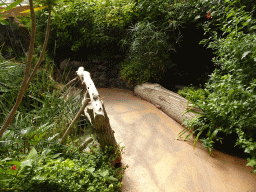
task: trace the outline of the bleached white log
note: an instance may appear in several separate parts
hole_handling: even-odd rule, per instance
[[[183,114],[184,113],[186,109],[190,108],[193,104],[190,101],[188,105],[188,100],[177,94],[173,92],[166,89],[158,84],[145,83],[140,85],[135,86],[134,91],[135,95],[140,97],[150,102],[156,106],[158,108],[159,108],[169,116],[176,121],[181,124],[183,123],[183,118],[187,118],[190,120],[199,115],[191,112],[190,112]],[[203,113],[199,108],[195,107],[193,109],[199,113]]]
[[[86,102],[87,98],[90,98],[90,103],[86,106],[87,108],[84,112],[86,116],[91,117],[89,118],[88,118],[92,125],[93,131],[99,144],[102,151],[105,151],[105,147],[108,146],[115,148],[117,147],[117,143],[114,136],[114,130],[112,130],[106,110],[98,92],[90,76],[90,72],[84,71],[84,67],[79,67],[78,71],[76,72],[78,76],[82,83],[86,86],[87,92],[88,95],[84,95],[84,99],[83,102]],[[120,152],[117,158],[118,161],[114,161],[114,163],[122,161],[121,160],[121,152]],[[115,153],[113,149],[112,152],[110,150],[110,153]]]
[[[105,121],[105,118],[103,109],[102,105],[103,103],[97,90],[92,80],[89,72],[88,71],[84,71],[84,67],[78,67],[80,68],[76,72],[82,83],[86,85],[86,88],[89,94],[90,100],[91,100],[89,105],[88,105],[84,111],[88,114],[88,112],[93,110],[93,118],[90,120],[97,125],[103,125]]]

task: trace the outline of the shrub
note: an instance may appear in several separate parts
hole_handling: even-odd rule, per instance
[[[130,51],[130,55],[128,59],[123,63],[123,67],[121,73],[123,78],[134,84],[138,84],[143,83],[149,81],[153,79],[159,82],[162,73],[172,66],[168,57],[168,55],[165,50],[167,50],[169,46],[166,41],[167,37],[163,32],[157,32],[158,30],[156,26],[152,23],[146,22],[138,22],[131,30],[133,34],[132,35],[134,39],[131,46]],[[127,44],[125,40],[123,40],[123,44]]]
[[[76,51],[81,47],[85,45],[87,47],[99,46],[100,43],[106,43],[115,40],[118,35],[116,33],[116,29],[121,29],[130,21],[131,17],[131,13],[133,10],[134,4],[127,1],[121,1],[123,2],[115,1],[92,2],[78,1],[74,1],[68,3],[60,2],[58,8],[53,9],[55,13],[53,16],[51,23],[51,29],[49,43],[49,51],[56,44],[57,48],[65,46],[69,46],[71,51]],[[44,24],[47,18],[47,9],[37,12],[37,31],[44,31]],[[44,34],[42,33],[37,40],[42,43],[44,38]]]
[[[120,191],[121,182],[125,168],[112,168],[109,163],[113,159],[106,156],[108,148],[105,152],[100,152],[98,148],[91,148],[89,153],[82,153],[69,147],[63,147],[56,145],[44,149],[40,155],[35,148],[32,148],[29,154],[21,162],[10,158],[1,159],[0,164],[0,190],[9,189],[9,190],[34,191],[77,191],[85,191],[83,190],[94,192],[100,191],[109,192]]]
[[[232,5],[237,1],[225,1],[227,4],[220,4],[221,9],[216,9],[216,11],[212,11],[212,17],[217,18],[223,22],[221,30],[228,34],[226,38],[218,38],[216,31],[210,30],[209,23],[204,23],[204,30],[213,34],[213,41],[207,46],[217,50],[218,57],[212,60],[222,69],[216,69],[207,84],[205,90],[209,93],[207,99],[196,100],[194,104],[200,108],[204,113],[189,122],[184,122],[189,127],[197,127],[194,133],[197,133],[196,143],[199,137],[205,147],[209,149],[209,154],[212,151],[214,140],[222,140],[217,136],[220,132],[228,134],[234,132],[238,134],[238,139],[235,145],[241,145],[245,150],[245,152],[250,154],[253,158],[247,158],[248,162],[247,166],[254,166],[254,172],[256,172],[255,161],[256,157],[255,148],[255,142],[256,138],[255,131],[256,124],[255,117],[255,103],[256,99],[255,84],[255,79],[254,77],[256,68],[255,49],[255,33],[251,33],[255,26],[255,20],[251,18],[250,14],[243,12],[244,7],[238,8]],[[210,40],[203,40],[202,43],[205,43]]]

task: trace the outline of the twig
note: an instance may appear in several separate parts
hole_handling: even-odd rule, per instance
[[[90,98],[86,98],[86,99],[82,106],[77,114],[75,118],[70,125],[63,136],[60,142],[60,144],[62,143],[67,136],[68,133],[71,129],[75,123],[81,115],[85,108],[88,104],[90,102]],[[86,93],[87,95],[87,92]]]
[[[85,148],[92,140],[93,142],[93,138],[90,137],[88,138],[83,142],[85,143],[83,143],[79,146],[79,150],[80,148],[81,150]]]

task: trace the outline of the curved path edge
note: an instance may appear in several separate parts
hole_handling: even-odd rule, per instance
[[[217,192],[221,191],[230,192],[251,192],[256,191],[256,174],[252,172],[254,167],[246,167],[247,161],[241,158],[231,156],[215,150],[213,150],[213,155],[209,156],[208,150],[204,148],[200,142],[198,142],[195,151],[193,147],[194,140],[191,138],[184,142],[182,139],[176,140],[177,134],[185,128],[172,119],[159,109],[152,104],[134,95],[133,91],[115,88],[99,88],[98,91],[102,99],[109,118],[111,127],[115,132],[115,138],[119,144],[121,141],[121,146],[125,146],[125,152],[122,157],[122,163],[124,167],[127,163],[129,167],[125,171],[123,182],[122,191],[129,192],[166,192],[193,192]]]

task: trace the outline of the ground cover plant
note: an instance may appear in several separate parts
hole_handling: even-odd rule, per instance
[[[122,176],[125,168],[113,169],[109,162],[109,157],[106,155],[107,151],[103,153],[97,148],[91,148],[89,152],[85,153],[82,153],[75,148],[53,144],[39,152],[35,148],[35,143],[28,155],[14,154],[6,158],[2,158],[0,162],[0,189],[8,191],[44,191],[48,190],[53,191],[111,191],[120,191]]]

